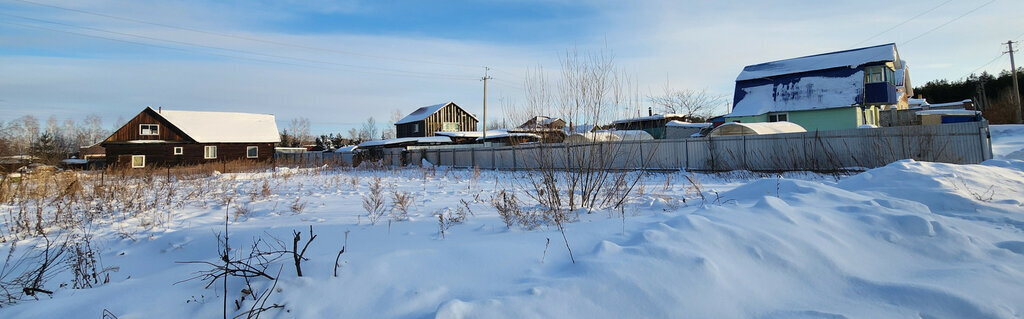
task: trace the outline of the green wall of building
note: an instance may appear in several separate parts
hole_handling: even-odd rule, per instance
[[[802,111],[794,111],[788,112],[788,121],[795,123],[803,127],[808,131],[820,131],[857,128],[861,124],[869,124],[878,125],[879,109],[877,106],[867,106],[865,108],[869,114],[866,118],[859,107],[849,107]],[[739,121],[743,123],[747,123],[768,122],[768,114],[752,116],[730,117],[726,118],[727,122]]]

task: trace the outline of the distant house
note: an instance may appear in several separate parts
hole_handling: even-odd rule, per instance
[[[414,137],[426,137],[435,136],[435,132],[441,131],[446,132],[471,131],[476,130],[478,119],[473,115],[452,102],[445,103],[421,107],[401,119],[395,123],[396,129],[396,136],[399,138]]]
[[[649,116],[640,117],[613,121],[613,128],[620,131],[625,130],[644,130],[656,139],[662,139],[666,138],[666,125],[671,121],[677,121],[688,122],[689,118],[681,114],[649,114]]]
[[[547,143],[559,143],[563,141],[567,135],[565,130],[566,122],[559,118],[555,118],[544,116],[536,116],[531,118],[518,127],[507,130],[513,136],[519,135],[521,137],[528,137],[532,136],[523,134],[531,134],[537,136],[540,141]]]
[[[909,73],[894,43],[803,57],[746,66],[736,79],[733,111],[726,116],[726,122],[765,122],[788,121],[798,124],[810,131],[819,130],[852,129],[865,124],[878,125],[879,110],[883,108],[906,109],[907,98],[913,94],[909,80]]]
[[[273,158],[275,144],[281,142],[274,115],[264,114],[222,112],[157,110],[147,107],[100,144],[105,148],[107,165],[136,168],[184,164],[196,164],[217,161],[242,160],[265,161]]]

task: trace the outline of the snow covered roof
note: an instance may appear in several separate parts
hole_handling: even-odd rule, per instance
[[[803,127],[795,123],[782,121],[784,122],[739,123],[735,122],[722,124],[710,132],[708,136],[726,136],[749,135],[762,135],[786,133],[792,133],[807,132]]]
[[[960,101],[954,102],[940,103],[934,104],[930,104],[929,107],[935,108],[942,107],[959,106],[974,102],[970,99],[966,99]]]
[[[398,138],[383,140],[373,140],[364,142],[358,145],[359,148],[394,145],[410,143],[423,144],[440,144],[451,143],[451,138],[444,136],[433,136],[431,137],[412,137]]]
[[[674,121],[670,121],[665,125],[668,127],[677,127],[698,128],[702,128],[709,127],[713,125],[713,123],[694,123],[684,122],[676,120],[672,120]]]
[[[355,145],[346,145],[348,146],[339,147],[339,148],[333,151],[336,153],[350,153],[354,151],[359,147]]]
[[[602,131],[598,132],[594,132],[576,133],[570,135],[564,139],[563,143],[569,144],[578,143],[603,142],[620,141],[622,138],[608,131]]]
[[[274,115],[268,114],[225,112],[191,111],[169,110],[153,111],[175,126],[198,143],[280,143],[280,137]]]
[[[898,61],[898,53],[894,43],[881,45],[801,57],[746,66],[735,81],[740,81],[819,70],[842,67],[854,68],[861,65],[874,62],[891,62]],[[901,69],[901,65],[897,65],[896,69]]]
[[[935,110],[927,110],[914,112],[918,115],[941,115],[964,116],[972,116],[977,115],[982,112],[974,110],[956,109],[937,109]]]
[[[399,120],[394,124],[403,124],[420,121],[425,119],[438,111],[449,104],[456,106],[453,101],[445,103],[421,107],[417,109],[413,112]],[[473,119],[477,119],[474,115],[467,112]]]
[[[614,130],[610,132],[622,140],[653,140],[654,138],[647,132],[643,130]]]
[[[451,132],[444,131],[443,131],[433,133],[439,136],[444,136],[456,138],[478,138],[483,136],[483,132],[479,131],[449,131]],[[493,135],[503,134],[507,132],[506,130],[487,130],[487,136],[489,137]]]
[[[685,116],[682,114],[653,114],[655,115],[634,118],[622,119],[613,121],[612,123],[615,124],[634,122],[646,121],[651,120],[661,120],[667,118],[680,118]]]
[[[513,137],[524,137],[537,138],[541,138],[541,136],[536,134],[530,133],[526,133],[518,132],[520,133],[503,131],[502,132],[493,134],[489,131],[486,137],[487,140],[496,139],[508,138]],[[483,136],[476,139],[479,140],[484,140]]]
[[[858,104],[858,100],[863,96],[863,71],[857,71],[845,77],[811,76],[801,77],[794,81],[782,83],[770,83],[747,87],[737,87],[737,94],[740,98],[735,104],[732,112],[726,117],[753,116],[773,112],[781,112],[826,109],[845,107]]]

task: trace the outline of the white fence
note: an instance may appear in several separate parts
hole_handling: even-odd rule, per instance
[[[383,160],[385,165],[419,165],[423,159],[434,165],[469,168],[517,170],[547,167],[566,169],[585,167],[598,167],[608,169],[679,169],[703,171],[747,170],[758,171],[783,171],[802,170],[829,171],[853,168],[870,168],[882,166],[897,160],[904,159],[962,164],[974,164],[992,158],[987,121],[937,125],[926,125],[751,136],[710,137],[667,140],[607,142],[583,144],[537,144],[497,147],[472,146],[443,146],[402,149],[384,149]]]

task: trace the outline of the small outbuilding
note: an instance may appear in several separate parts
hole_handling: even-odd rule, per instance
[[[672,120],[666,124],[666,139],[682,139],[691,137],[693,134],[700,133],[701,131],[712,127],[713,123],[692,123]]]
[[[761,135],[779,134],[786,133],[795,133],[808,132],[801,126],[791,122],[771,122],[745,123],[734,122],[721,125],[710,132],[708,136],[714,137],[719,136]]]

